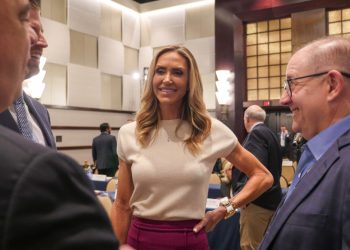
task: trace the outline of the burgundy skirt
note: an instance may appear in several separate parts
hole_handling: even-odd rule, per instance
[[[128,234],[127,243],[131,246],[138,250],[209,250],[207,235],[204,229],[197,233],[193,233],[193,228],[200,220],[167,221],[150,220],[141,218],[133,217],[131,223]]]

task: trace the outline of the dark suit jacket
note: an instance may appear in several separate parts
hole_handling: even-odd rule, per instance
[[[117,168],[118,166],[118,158],[116,152],[117,143],[116,141],[116,137],[105,132],[103,133],[93,139],[92,148],[92,152],[93,160],[97,162],[96,163],[98,169]]]
[[[0,125],[0,250],[36,250],[40,249],[75,250],[117,249],[117,241],[115,237],[107,215],[94,194],[91,184],[81,167],[72,159],[57,152],[30,141]]]
[[[280,202],[282,197],[282,194],[280,185],[280,181],[282,162],[282,154],[280,144],[278,139],[271,129],[269,129],[266,125],[262,124],[257,124],[252,130],[247,136],[247,137],[243,144],[244,148],[251,152],[271,173],[273,175],[274,181],[273,186],[267,191],[251,203],[253,203],[261,207],[272,210],[275,210]],[[247,178],[245,174],[240,172],[239,170],[235,169],[233,172],[233,192],[236,193],[242,189],[246,182]]]
[[[23,92],[24,100],[28,107],[29,111],[36,120],[44,136],[47,146],[56,149],[55,139],[52,132],[49,114],[46,108],[40,103],[33,98],[29,96]],[[18,126],[11,114],[8,110],[3,111],[5,112],[0,113],[0,124],[18,133],[20,133]]]
[[[293,192],[282,206],[277,211],[267,231],[259,249],[308,250],[331,250],[350,249],[350,129],[345,134],[340,137],[331,147],[315,164],[309,172],[300,181]]]

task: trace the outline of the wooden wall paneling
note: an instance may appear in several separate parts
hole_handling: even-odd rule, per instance
[[[224,8],[219,8],[216,4],[215,11],[215,70],[227,70],[234,71],[233,52],[233,17],[231,12]],[[232,117],[234,116],[234,110],[230,107],[228,119],[226,121],[221,113],[221,108],[216,99],[216,117],[220,120],[224,122],[227,126],[233,130],[234,124]]]
[[[302,46],[318,38],[322,37],[326,35],[326,13],[325,9],[313,9],[315,10],[304,11],[302,12],[292,13],[292,44],[293,52]]]
[[[283,0],[263,0],[265,1],[257,0],[216,0],[215,8],[225,9],[226,11],[236,15],[245,22],[251,22],[270,19],[279,18],[298,12],[302,11],[306,11],[319,8],[343,8],[349,5],[349,0]]]
[[[246,54],[245,33],[244,22],[235,15],[233,15],[233,30],[234,28],[233,37],[233,46],[234,70],[235,74],[234,85],[234,95],[233,102],[231,105],[232,112],[230,117],[230,121],[234,124],[233,130],[241,143],[246,136],[246,131],[244,127],[244,110],[242,104],[247,98],[246,95],[247,91],[246,84]]]

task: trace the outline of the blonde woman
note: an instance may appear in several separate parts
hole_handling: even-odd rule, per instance
[[[256,198],[272,185],[272,178],[268,170],[240,145],[232,131],[219,121],[210,117],[206,110],[203,98],[203,89],[197,64],[191,52],[183,46],[171,46],[163,49],[156,55],[150,66],[148,78],[141,102],[141,107],[136,116],[136,121],[125,125],[120,129],[118,137],[119,172],[118,193],[112,212],[113,227],[121,244],[126,243],[139,250],[146,249],[209,249],[205,230],[211,230],[215,224],[229,214],[233,214],[232,209],[239,207]],[[250,177],[248,183],[242,191],[230,200],[226,200],[219,208],[205,215],[205,206],[208,192],[209,178],[216,159],[224,157]]]

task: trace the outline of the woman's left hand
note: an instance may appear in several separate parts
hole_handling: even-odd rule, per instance
[[[214,210],[210,211],[207,212],[203,218],[193,229],[194,232],[196,233],[205,228],[206,232],[212,231],[219,221],[223,219],[226,213],[226,208],[222,206],[220,206]]]

